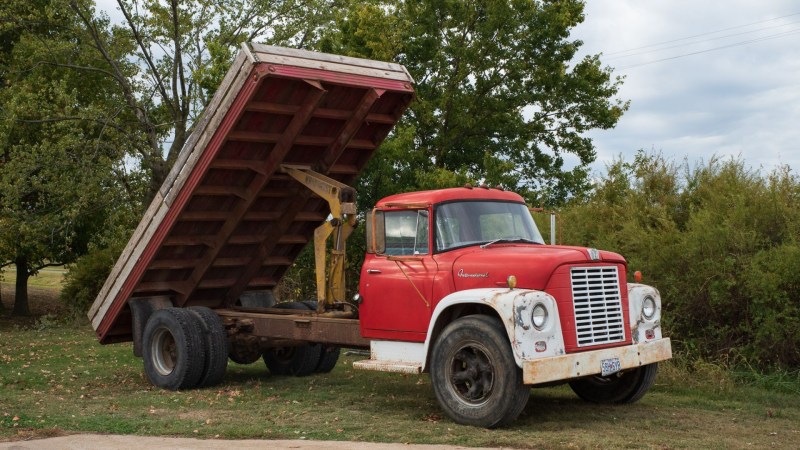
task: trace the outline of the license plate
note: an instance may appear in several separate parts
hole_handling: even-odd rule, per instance
[[[618,372],[621,370],[621,366],[620,359],[616,357],[612,358],[606,359],[601,360],[601,376],[607,376]]]

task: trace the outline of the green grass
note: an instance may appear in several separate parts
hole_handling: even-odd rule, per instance
[[[655,387],[640,403],[621,406],[599,406],[580,401],[567,387],[535,389],[521,418],[506,429],[488,430],[456,425],[444,416],[435,401],[428,377],[355,371],[350,365],[360,356],[344,356],[332,373],[301,378],[271,376],[261,362],[247,366],[230,363],[223,385],[213,388],[174,393],[151,387],[144,377],[140,359],[133,357],[130,344],[98,345],[87,323],[65,325],[42,322],[23,327],[5,319],[0,322],[0,441],[81,432],[182,436],[237,439],[242,438],[340,440],[509,447],[580,448],[654,447],[659,448],[795,448],[800,440],[800,382],[795,376],[781,381],[790,388],[739,382],[736,377],[711,365],[664,364]]]
[[[55,289],[60,289],[66,271],[64,266],[57,266],[53,267],[47,267],[41,270],[34,276],[30,277],[28,283],[29,287],[35,287]],[[14,286],[16,275],[16,270],[13,266],[9,266],[0,271],[0,276],[4,284],[10,286]]]

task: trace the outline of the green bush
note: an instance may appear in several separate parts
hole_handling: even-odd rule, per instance
[[[121,247],[117,246],[91,250],[88,254],[77,259],[75,263],[70,265],[65,277],[64,285],[60,295],[61,299],[74,316],[85,315],[91,305],[100,291],[121,252]]]
[[[715,160],[692,168],[687,162],[675,164],[658,155],[641,152],[632,164],[616,160],[586,199],[573,201],[562,213],[564,243],[594,246],[620,252],[628,259],[630,270],[642,270],[648,283],[655,285],[662,293],[665,312],[663,326],[680,352],[727,363],[786,368],[800,367],[800,313],[797,300],[800,296],[800,232],[800,182],[786,167],[765,176],[736,160],[723,161]]]

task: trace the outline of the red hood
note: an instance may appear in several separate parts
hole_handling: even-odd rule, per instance
[[[553,246],[525,244],[503,244],[497,243],[486,248],[474,247],[456,259],[453,265],[453,276],[456,290],[504,286],[509,275],[514,275],[517,279],[517,287],[522,288],[544,290],[553,271],[562,264],[601,263],[625,263],[624,258],[616,253],[599,251],[599,260],[592,260],[589,254],[589,249],[581,247]]]

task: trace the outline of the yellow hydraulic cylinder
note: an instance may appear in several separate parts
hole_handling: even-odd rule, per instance
[[[324,223],[315,229],[314,238],[315,264],[315,270],[317,289],[318,312],[323,313],[328,305],[332,305],[336,302],[343,302],[345,298],[345,284],[346,241],[352,232],[356,224],[355,189],[303,166],[282,165],[282,170],[328,202],[331,211],[329,219]],[[333,236],[330,265],[326,268],[327,253],[326,249],[328,238]]]

